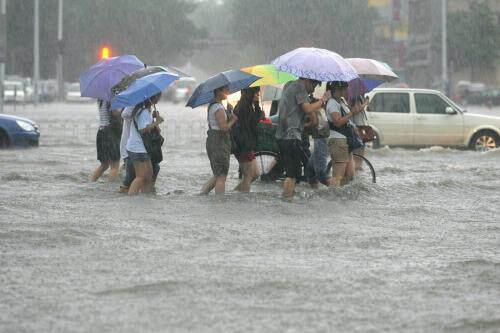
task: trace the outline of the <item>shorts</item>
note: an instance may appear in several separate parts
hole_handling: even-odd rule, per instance
[[[308,157],[304,149],[302,141],[297,139],[289,139],[287,140],[279,140],[278,142],[280,150],[280,155],[283,166],[285,170],[286,177],[289,178],[298,179],[302,174],[302,166],[307,165]]]
[[[113,161],[119,161],[121,157],[120,152],[120,137],[117,137],[111,126],[99,128],[96,138],[97,158],[101,163]]]
[[[254,151],[249,151],[251,152],[239,152],[234,154],[239,163],[246,163],[251,162],[256,159],[256,156]]]
[[[330,138],[328,141],[328,147],[331,158],[334,163],[346,163],[350,161],[353,155],[349,152],[348,144],[347,143],[347,139],[343,138],[342,139],[338,138]]]
[[[210,161],[211,168],[214,176],[218,177],[223,176],[227,176],[229,169],[230,158],[231,150],[231,142],[230,133],[218,130],[209,130],[207,133],[206,148],[207,154]]]
[[[127,150],[128,155],[128,159],[129,158],[131,162],[143,162],[150,161],[150,156],[146,153],[136,153],[128,151]]]
[[[129,157],[128,157],[124,159],[125,167],[125,176],[123,182],[123,187],[128,188],[129,188],[136,176],[135,174],[135,170],[132,162]],[[153,172],[153,181],[155,181],[156,180],[160,170],[160,166],[159,163],[154,163],[152,164]]]

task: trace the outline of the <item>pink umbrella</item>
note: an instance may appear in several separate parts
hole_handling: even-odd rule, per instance
[[[348,58],[347,61],[354,67],[358,74],[360,78],[364,79],[377,80],[388,82],[392,81],[399,78],[397,74],[394,73],[388,65],[379,61],[371,59],[361,58]]]

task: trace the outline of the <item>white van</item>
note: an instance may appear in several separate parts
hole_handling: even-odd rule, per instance
[[[496,148],[500,146],[500,117],[467,113],[439,91],[422,89],[396,88],[377,88],[366,95],[371,99],[366,112],[370,124],[376,132],[376,139],[374,143],[374,147],[387,145],[416,147],[429,146],[443,146],[468,148],[482,151]]]

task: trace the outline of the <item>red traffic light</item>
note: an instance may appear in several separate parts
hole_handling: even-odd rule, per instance
[[[105,46],[101,48],[100,55],[100,59],[106,59],[111,57],[111,51],[109,47]]]

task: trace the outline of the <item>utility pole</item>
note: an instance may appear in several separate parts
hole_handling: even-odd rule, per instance
[[[34,104],[37,105],[39,101],[39,0],[34,0],[34,59],[33,72],[34,94]]]
[[[58,100],[63,102],[64,98],[64,89],[63,66],[63,0],[58,0],[58,33],[57,37],[58,43],[58,51],[57,66],[56,70],[57,74],[58,94]]]
[[[4,91],[5,69],[6,56],[7,50],[6,46],[7,42],[7,28],[6,5],[6,0],[0,0],[0,113],[3,113],[4,99]]]
[[[444,94],[449,94],[448,87],[448,82],[447,51],[447,0],[442,0],[442,90]]]

